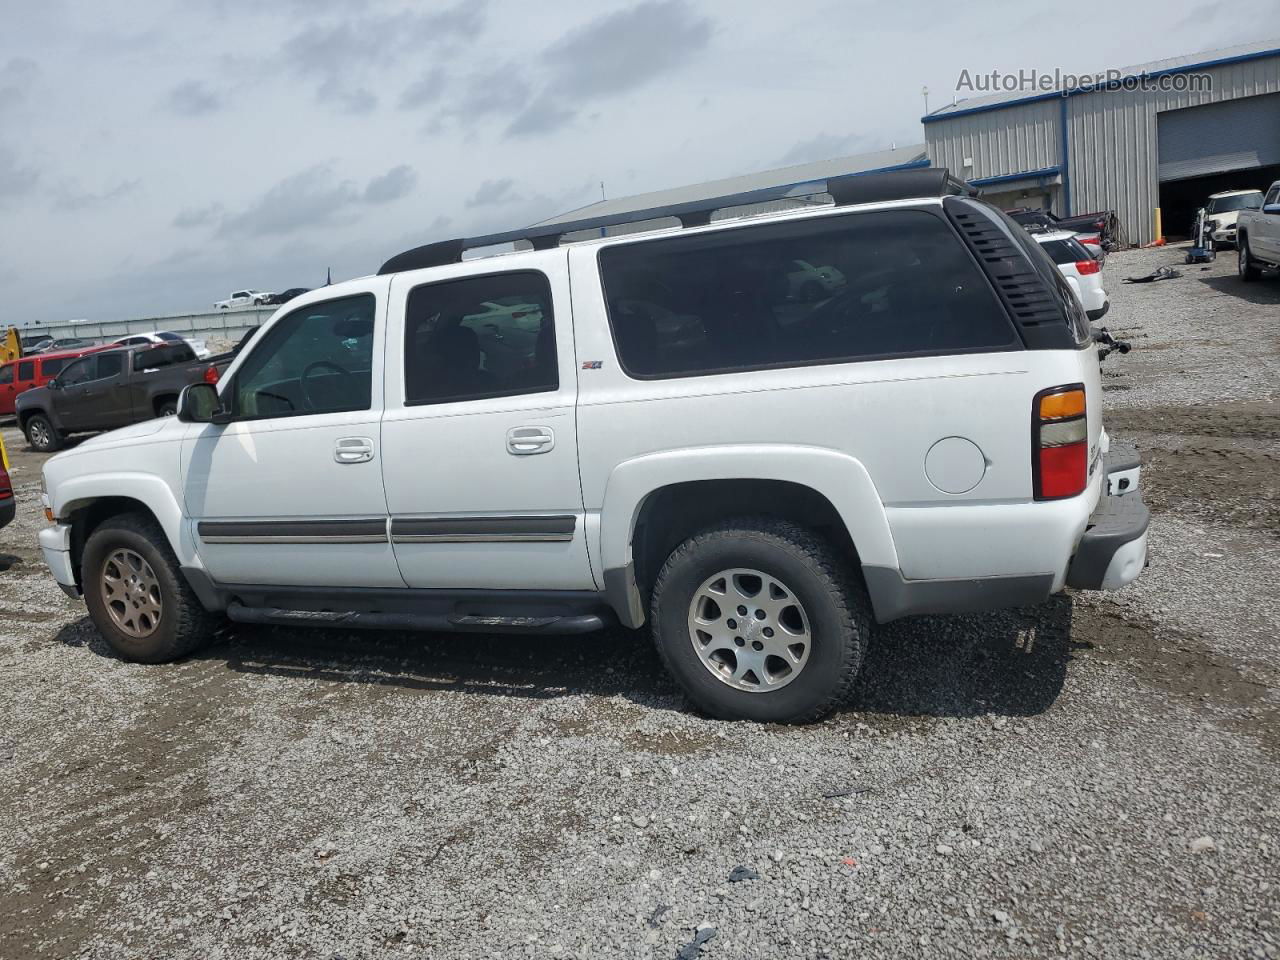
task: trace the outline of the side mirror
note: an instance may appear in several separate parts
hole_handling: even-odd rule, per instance
[[[59,390],[63,387],[56,377],[55,378],[50,380],[46,383],[46,387],[50,390]]]
[[[220,422],[216,419],[220,411],[219,397],[216,388],[210,384],[201,382],[189,385],[183,389],[178,398],[176,416],[179,421],[190,423],[207,423]]]

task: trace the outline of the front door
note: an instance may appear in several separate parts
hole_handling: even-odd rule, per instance
[[[60,429],[66,432],[92,431],[105,428],[103,406],[110,402],[106,395],[108,382],[118,383],[121,367],[119,354],[113,355],[115,363],[108,362],[102,370],[107,376],[100,374],[100,361],[106,358],[96,354],[91,354],[69,363],[57,377],[58,388],[54,393],[52,401]]]
[[[398,274],[391,284],[386,414],[383,423],[383,468],[396,555],[404,579],[410,587],[566,590],[593,589],[578,469],[575,406],[577,392],[566,250],[505,255],[497,272],[492,261],[464,263],[452,279],[429,282],[439,271]]]
[[[350,587],[403,587],[388,538],[379,428],[382,404],[387,279],[373,278],[347,287],[342,298],[311,298],[264,328],[219,387],[223,405],[233,417],[231,423],[193,425],[183,443],[183,482],[191,532],[202,560],[214,580],[230,584]]]

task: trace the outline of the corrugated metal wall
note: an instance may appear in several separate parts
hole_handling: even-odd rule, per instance
[[[1280,55],[1197,70],[1212,77],[1212,89],[1176,92],[1132,91],[1119,90],[1075,95],[1066,99],[1066,118],[1070,151],[1068,169],[1072,212],[1077,213],[1101,209],[1115,209],[1131,243],[1146,243],[1154,239],[1154,211],[1160,200],[1157,167],[1157,116],[1160,112],[1231,99],[1280,92]],[[932,165],[945,166],[972,179],[1007,175],[1060,165],[1061,98],[1051,99],[925,123],[924,127]],[[962,168],[964,157],[974,158],[972,170]]]
[[[945,166],[958,176],[977,179],[1043,169],[1058,165],[1060,156],[1059,138],[1060,118],[1058,100],[1048,100],[1027,104],[1021,104],[998,110],[967,115],[924,125],[930,160],[933,166]],[[972,169],[964,168],[963,161],[971,157],[975,163]]]
[[[1154,211],[1159,202],[1157,116],[1160,112],[1280,91],[1280,57],[1273,57],[1199,70],[1213,78],[1212,90],[1159,93],[1136,91],[1117,91],[1069,97],[1067,109],[1072,208],[1078,212],[1114,207],[1131,243],[1146,243],[1154,240]]]

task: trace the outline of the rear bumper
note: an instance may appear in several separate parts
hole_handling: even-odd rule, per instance
[[[1072,588],[1098,590],[1116,590],[1137,578],[1147,564],[1147,539],[1150,513],[1137,490],[1124,495],[1104,495],[1092,515],[1068,569],[1066,583]]]
[[[1109,300],[1105,300],[1100,308],[1093,310],[1087,310],[1086,313],[1089,320],[1094,321],[1099,320],[1106,315],[1109,310],[1110,305]]]

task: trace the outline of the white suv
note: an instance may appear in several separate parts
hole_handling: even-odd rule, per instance
[[[1019,226],[939,169],[830,179],[830,206],[713,220],[711,211],[761,201],[761,192],[635,213],[631,219],[678,218],[681,227],[600,239],[618,216],[430,245],[393,257],[377,275],[309,292],[279,309],[217,384],[188,387],[178,417],[141,424],[86,442],[46,462],[47,506],[54,523],[39,534],[45,558],[68,594],[84,596],[97,628],[124,658],[153,662],[180,657],[204,642],[219,621],[476,631],[564,632],[649,624],[662,657],[695,705],[715,716],[789,722],[818,718],[849,690],[875,620],[1035,603],[1066,587],[1118,589],[1145,566],[1148,514],[1139,494],[1137,456],[1108,450],[1096,349],[1080,306],[1051,262]],[[790,281],[799,260],[838,278],[821,296]],[[463,259],[464,250],[515,244],[525,250]],[[587,230],[597,238],[565,244],[560,235]]]
[[[1045,231],[1031,234],[1054,263],[1080,301],[1090,321],[1100,319],[1109,311],[1109,300],[1102,282],[1102,261],[1096,259],[1076,235],[1068,231]]]

